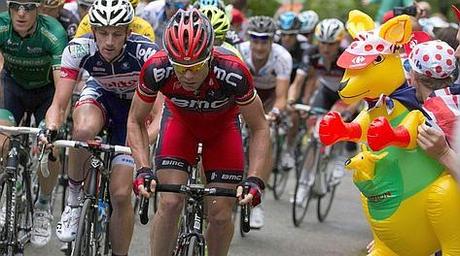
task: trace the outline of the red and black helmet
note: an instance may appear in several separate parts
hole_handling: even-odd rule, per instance
[[[167,52],[170,59],[175,62],[188,64],[201,61],[209,57],[213,48],[214,38],[214,32],[210,21],[196,9],[193,9],[188,11],[182,10],[178,10],[176,14],[172,17],[165,30],[163,40],[164,48]]]

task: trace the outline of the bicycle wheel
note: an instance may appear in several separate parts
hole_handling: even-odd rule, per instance
[[[318,158],[320,157],[318,148],[317,148],[316,144],[309,143],[305,151],[305,155],[303,163],[300,165],[296,181],[296,184],[293,199],[293,210],[292,212],[293,222],[296,227],[300,226],[304,219],[310,202],[313,196],[314,173],[313,170],[315,170],[318,162]]]
[[[189,256],[204,256],[205,254],[205,244],[204,240],[200,241],[197,236],[191,236],[189,239],[187,248],[186,252],[187,251],[186,255]]]
[[[317,205],[317,217],[320,222],[323,222],[326,218],[330,211],[335,194],[335,191],[338,184],[333,182],[333,174],[331,170],[328,166],[328,159],[324,158],[320,158],[318,166],[318,174],[320,175],[320,179],[317,181],[322,183],[321,186],[323,186],[324,193],[319,194]]]
[[[275,200],[279,200],[286,189],[288,177],[288,172],[280,168],[280,163],[283,145],[286,138],[286,134],[282,134],[278,131],[279,127],[277,125],[275,128],[276,130],[272,136],[274,137],[272,151],[273,149],[273,173],[272,171],[273,178],[273,182],[272,187]]]
[[[80,219],[76,238],[72,255],[75,256],[86,256],[93,255],[93,251],[91,247],[92,222],[94,218],[94,214],[95,212],[93,206],[92,208],[92,203],[91,199],[85,199],[80,216]]]

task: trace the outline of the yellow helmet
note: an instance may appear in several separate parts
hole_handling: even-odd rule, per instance
[[[55,8],[59,7],[59,6],[64,4],[64,0],[43,0],[42,2],[42,6],[49,8]]]

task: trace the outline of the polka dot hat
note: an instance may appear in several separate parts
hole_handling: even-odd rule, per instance
[[[456,67],[456,59],[454,55],[455,50],[445,42],[438,40],[434,40],[418,44],[413,48],[409,56],[409,63],[412,69],[418,73],[426,75],[426,76],[438,79],[442,79],[446,78],[452,74]]]

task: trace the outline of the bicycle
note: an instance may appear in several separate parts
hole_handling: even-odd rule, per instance
[[[33,204],[34,200],[33,195],[33,171],[32,167],[33,163],[30,153],[29,141],[29,135],[37,135],[40,129],[28,127],[0,126],[0,132],[4,134],[9,134],[10,147],[6,161],[6,166],[0,176],[0,202],[2,206],[5,202],[5,220],[0,232],[0,255],[9,255],[7,256],[23,253],[24,247],[30,240],[33,222],[33,217],[34,209]],[[3,193],[6,187],[6,194]]]
[[[307,210],[311,200],[317,197],[317,218],[321,223],[325,220],[330,211],[335,194],[336,188],[339,183],[335,177],[334,179],[333,173],[329,165],[334,155],[334,147],[322,145],[319,139],[318,131],[320,116],[324,115],[327,111],[323,109],[313,108],[307,105],[300,104],[296,104],[292,107],[303,114],[302,121],[298,133],[295,140],[296,174],[296,182],[293,200],[292,216],[295,227],[299,227],[306,215]],[[307,120],[314,125],[311,133],[305,123]]]
[[[154,200],[157,201],[157,192],[167,192],[183,194],[187,196],[186,200],[179,223],[179,233],[175,249],[172,255],[179,256],[190,256],[194,255],[201,256],[205,255],[206,242],[203,234],[204,228],[205,212],[204,197],[209,196],[217,196],[232,197],[236,198],[236,190],[214,187],[208,188],[201,183],[199,175],[200,171],[198,164],[201,157],[201,144],[198,148],[197,160],[195,165],[191,169],[187,185],[167,184],[157,184],[154,195]],[[249,232],[250,228],[249,223],[250,209],[248,205],[242,205],[240,218],[243,232]],[[148,217],[149,199],[141,198],[141,208],[140,213],[141,223],[148,224]],[[151,180],[147,178],[144,181],[144,187],[150,189],[149,185]],[[243,194],[247,194],[248,188],[243,188]]]
[[[270,129],[272,144],[272,157],[273,161],[272,174],[272,180],[270,188],[272,189],[275,200],[279,200],[284,192],[286,188],[289,175],[289,170],[285,169],[281,166],[281,159],[287,137],[287,133],[289,126],[286,118],[280,116],[278,119],[270,121]]]
[[[104,144],[99,140],[93,140],[85,142],[65,140],[58,140],[52,143],[54,146],[59,147],[85,149],[91,153],[89,160],[90,166],[87,174],[90,177],[86,179],[86,184],[83,199],[81,205],[82,208],[80,216],[80,220],[75,241],[71,255],[76,256],[103,255],[111,255],[111,247],[109,239],[109,218],[111,209],[110,204],[109,188],[111,159],[113,155],[118,153],[131,154],[130,147]]]

